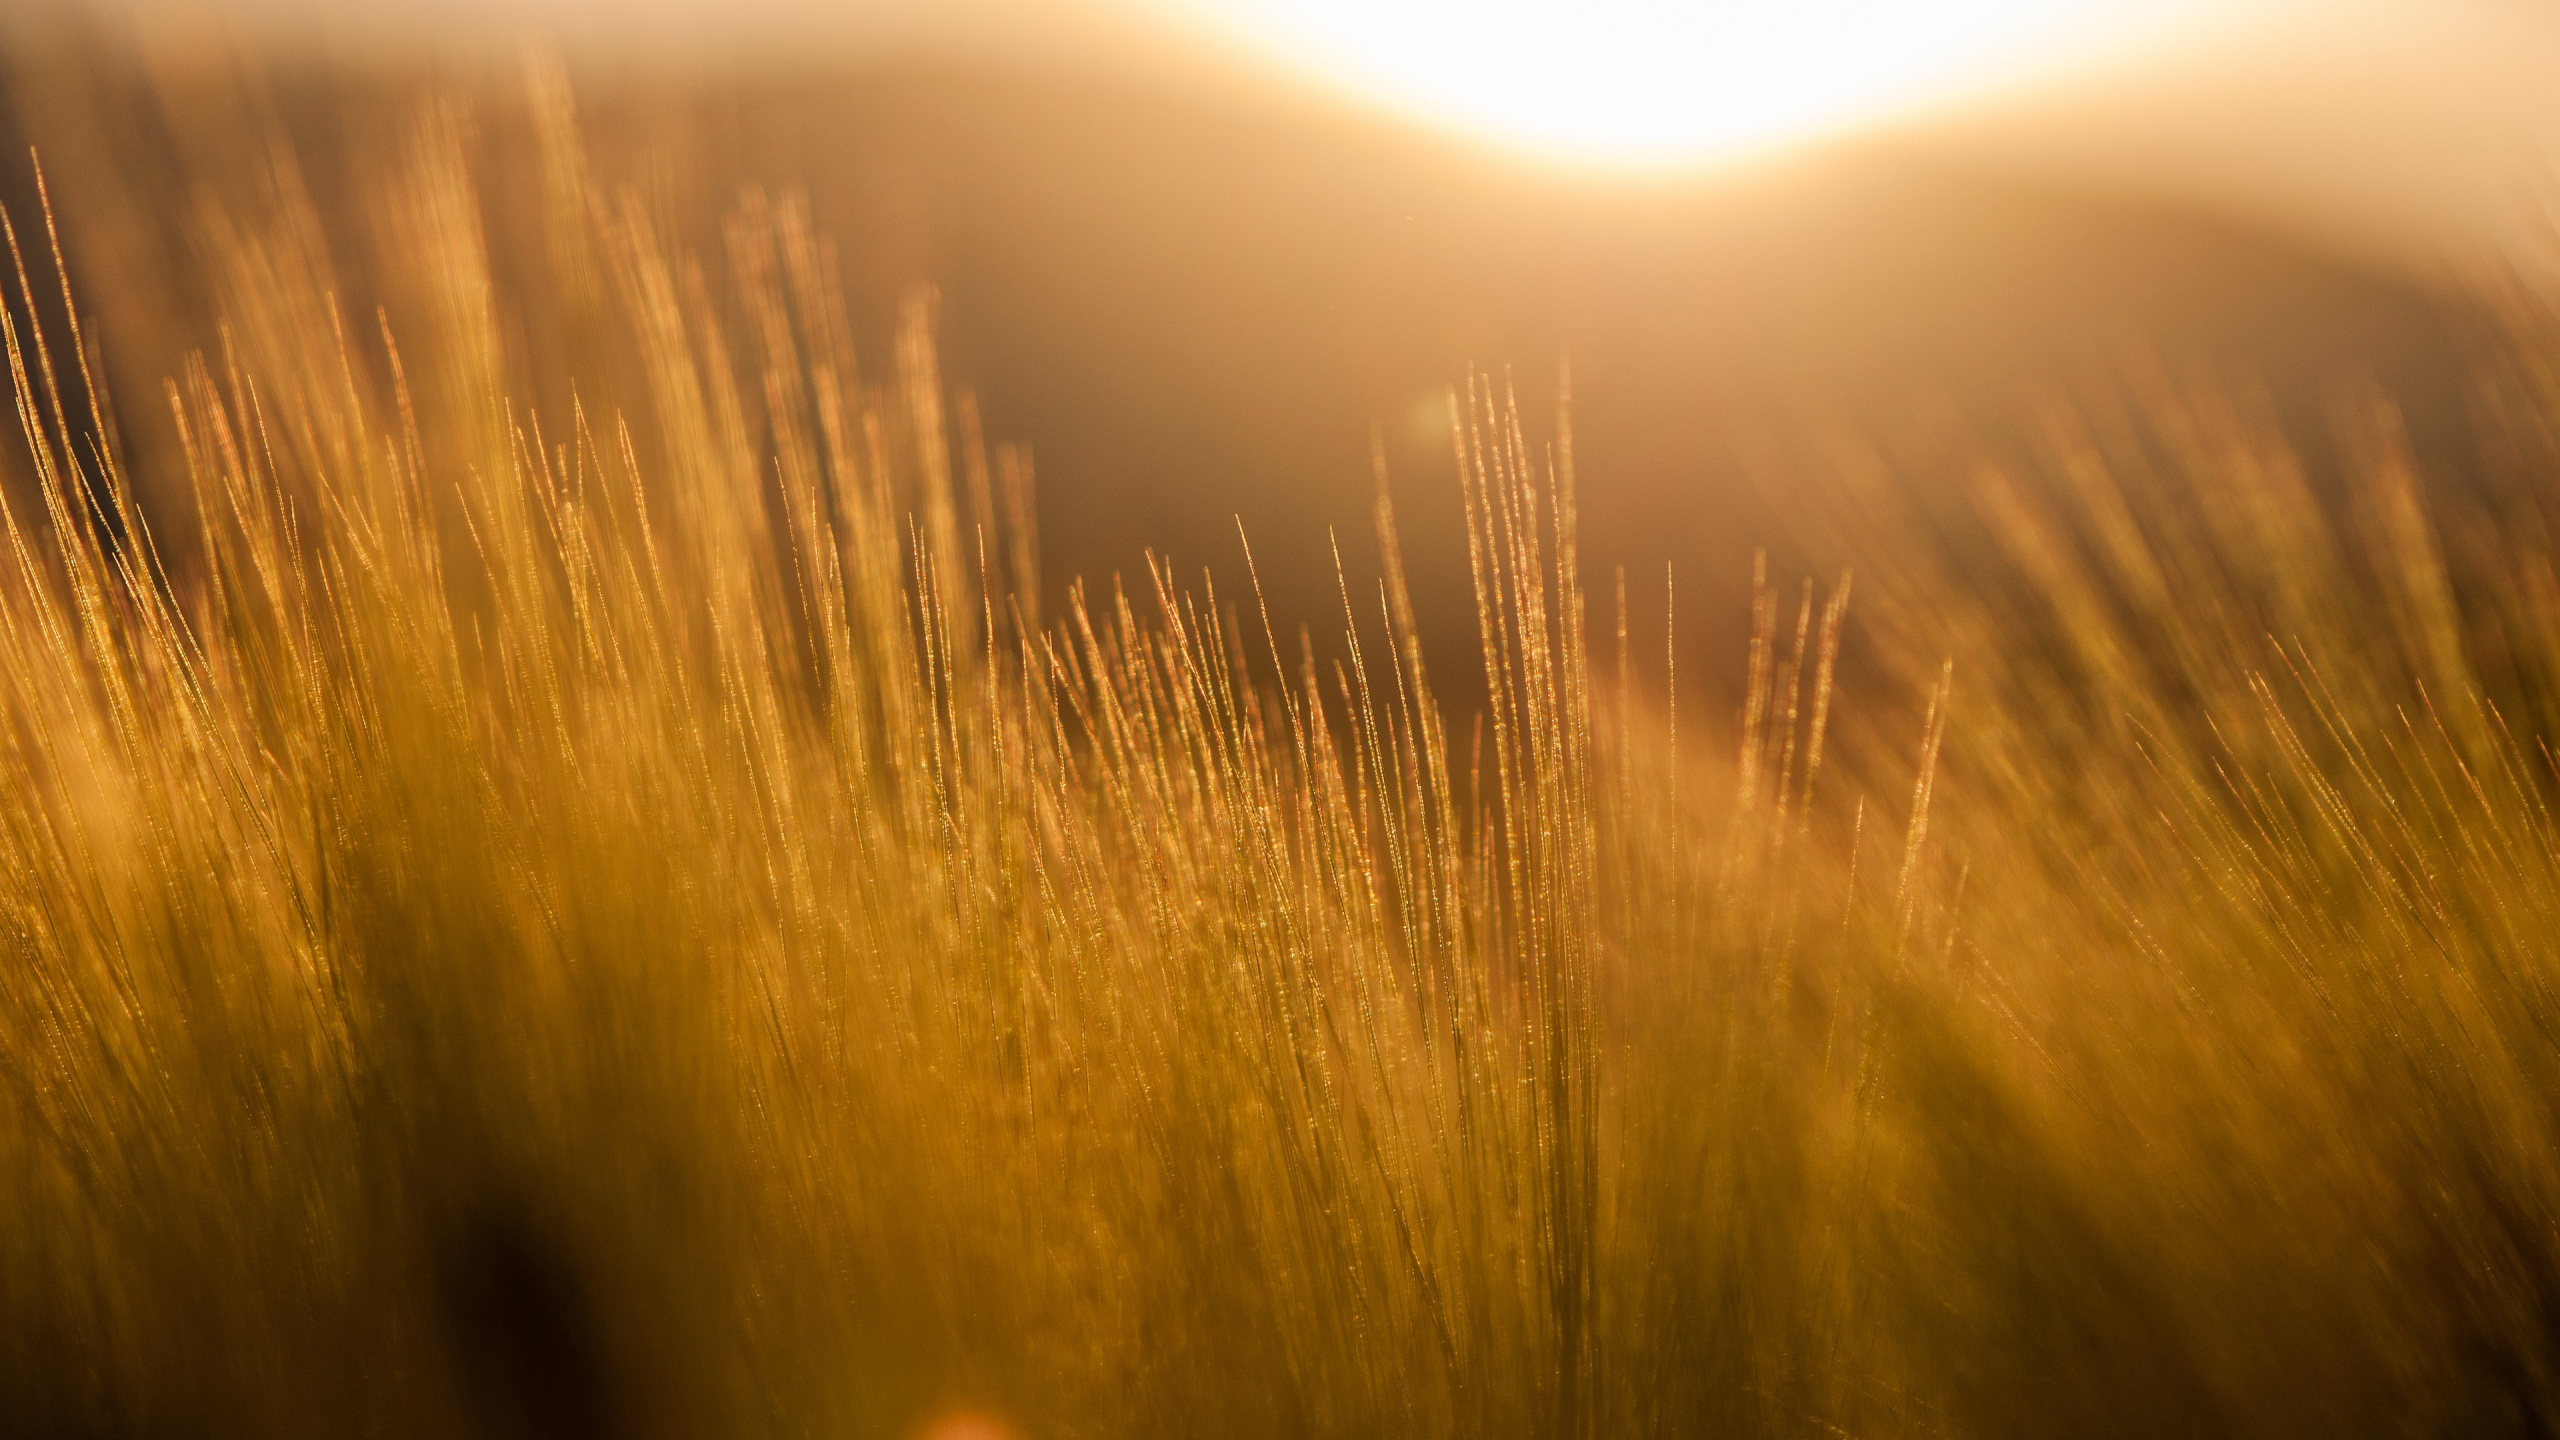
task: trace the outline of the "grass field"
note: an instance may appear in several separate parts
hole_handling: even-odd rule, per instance
[[[2111,394],[2029,412],[2028,443],[1923,472],[1840,436],[1801,504],[1857,573],[1763,579],[1737,708],[1672,704],[1658,583],[1577,551],[1570,429],[1496,380],[1459,385],[1454,471],[1393,481],[1462,489],[1481,646],[1425,655],[1381,479],[1381,575],[1344,570],[1337,636],[1268,624],[1251,565],[1044,583],[1023,456],[988,444],[936,373],[930,305],[912,306],[888,373],[862,374],[825,244],[788,197],[744,197],[709,254],[688,254],[642,197],[591,177],[564,94],[541,91],[538,185],[494,196],[473,177],[456,110],[427,109],[356,204],[359,256],[278,171],[266,212],[204,215],[205,272],[167,278],[223,324],[164,394],[118,393],[57,290],[47,215],[16,213],[7,345],[26,445],[10,454],[1,588],[0,1429],[27,1435],[2547,1435],[2560,1428],[2560,768],[2560,387],[2531,306],[2476,378],[2477,483],[2430,484],[2381,394],[2342,397],[2332,437],[2287,436],[2241,378],[2202,387],[2131,367]],[[183,445],[166,475],[107,440],[146,412]],[[2342,490],[2307,479],[2307,445],[2344,457]],[[546,336],[540,375],[503,338],[526,322]]]

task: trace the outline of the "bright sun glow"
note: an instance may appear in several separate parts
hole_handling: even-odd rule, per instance
[[[2054,75],[2158,40],[2204,8],[2198,0],[1189,0],[1320,75],[1401,110],[1552,154],[1637,163],[1679,163],[1754,152],[1869,124]]]

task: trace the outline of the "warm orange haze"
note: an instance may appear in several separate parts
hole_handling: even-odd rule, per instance
[[[2120,0],[1954,0],[1924,5],[1828,0],[1786,5],[1628,0],[1495,0],[1185,0],[1316,73],[1420,118],[1464,127],[1553,156],[1612,164],[1693,164],[1752,155],[2087,71],[2156,58],[2159,47],[2250,20],[2245,7],[2124,3]]]
[[[42,1436],[1546,1437],[2545,1436],[2560,1424],[2560,335],[2552,289],[2560,18],[2504,0],[2240,4],[958,0],[947,3],[59,0],[0,13],[1,352],[13,408],[0,481],[0,1434]]]

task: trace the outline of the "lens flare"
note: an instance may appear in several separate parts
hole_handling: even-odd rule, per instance
[[[2167,37],[2204,12],[2195,0],[1443,0],[1184,0],[1291,63],[1381,103],[1435,122],[1558,156],[1639,164],[1692,162],[1761,151],[1872,124],[2023,83],[2052,79],[2098,59],[2121,57]]]

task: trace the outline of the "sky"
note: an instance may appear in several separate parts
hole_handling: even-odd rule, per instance
[[[1300,88],[1552,163],[1705,175],[1825,142],[1877,140],[2063,183],[2212,208],[2338,248],[2436,272],[2508,267],[2560,284],[2560,7],[2545,0],[1578,0],[1557,4],[1510,0],[101,0],[153,16],[211,11],[280,33],[325,35],[336,45],[449,48],[514,45],[529,35],[653,63],[938,55],[1123,72],[1158,84],[1258,82]]]

